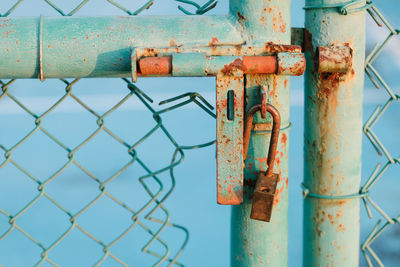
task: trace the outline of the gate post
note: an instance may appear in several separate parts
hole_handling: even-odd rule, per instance
[[[360,207],[359,194],[361,175],[362,108],[364,72],[365,44],[365,15],[366,1],[330,0],[306,0],[305,40],[304,44],[307,62],[307,70],[305,80],[305,118],[304,161],[304,213],[303,266],[358,266],[359,256],[359,211]]]
[[[266,170],[267,164],[267,156],[271,131],[270,132],[271,119],[263,120],[258,113],[254,118],[256,126],[252,133],[247,157],[245,162],[243,204],[232,207],[231,230],[231,266],[287,266],[288,240],[288,145],[289,113],[289,77],[280,75],[246,75],[245,79],[246,103],[246,111],[252,106],[261,102],[260,88],[264,88],[267,95],[267,101],[279,110],[282,121],[274,172],[279,174],[279,178],[274,206],[272,212],[271,222],[267,223],[250,219],[250,214],[252,203],[252,193],[256,178],[256,171]],[[290,24],[290,0],[230,0],[230,13],[238,23],[239,27],[243,27],[247,44],[267,45],[272,44],[290,44],[291,31]]]

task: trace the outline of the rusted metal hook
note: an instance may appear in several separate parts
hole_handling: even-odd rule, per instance
[[[280,112],[273,106],[269,104],[265,105],[267,113],[270,113],[273,119],[273,124],[268,155],[268,162],[267,160],[268,168],[265,174],[272,174],[273,169],[274,165],[275,157],[279,135],[281,122]],[[247,113],[245,118],[244,135],[244,141],[243,139],[244,147],[244,159],[246,159],[248,150],[251,132],[253,124],[253,121],[255,113],[262,110],[262,104],[256,104],[249,109]]]

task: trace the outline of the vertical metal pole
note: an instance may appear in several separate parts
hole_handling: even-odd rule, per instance
[[[306,190],[309,194],[305,199],[304,208],[304,241],[303,266],[358,266],[359,254],[359,212],[360,202],[357,196],[360,187],[361,171],[362,109],[364,72],[365,40],[365,11],[359,8],[364,6],[366,2],[353,5],[349,8],[356,12],[350,12],[346,15],[340,14],[340,7],[331,7],[346,2],[348,0],[306,0],[305,45],[307,64],[307,69],[305,83],[305,116],[304,183]],[[316,68],[318,61],[317,46],[349,46],[352,50],[352,66],[346,74],[330,73],[319,74]]]
[[[244,177],[245,181],[244,186],[243,204],[232,207],[231,248],[231,266],[287,266],[288,238],[288,143],[289,115],[289,76],[265,75],[246,75],[245,83],[246,97],[246,110],[256,103],[261,103],[260,87],[264,87],[268,94],[268,102],[278,108],[281,114],[282,124],[277,153],[274,172],[279,174],[279,180],[272,213],[271,222],[267,223],[250,219],[250,214],[252,201],[251,197],[257,171],[266,170],[268,147],[269,147],[271,119],[262,120],[260,114],[256,114],[254,122],[262,128],[252,132],[248,154],[245,162]],[[264,44],[268,42],[279,44],[290,44],[290,0],[230,0],[230,11],[235,20],[244,28],[248,44]]]

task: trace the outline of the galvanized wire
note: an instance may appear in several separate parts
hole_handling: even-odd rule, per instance
[[[123,79],[127,86],[127,94],[103,114],[99,114],[75,94],[73,88],[80,80],[76,79],[72,81],[61,80],[65,85],[65,92],[54,105],[50,106],[45,112],[38,114],[22,103],[12,90],[15,79],[7,82],[0,81],[2,92],[0,96],[0,102],[7,98],[23,109],[33,120],[35,126],[21,139],[10,147],[0,144],[0,148],[4,153],[4,160],[0,164],[0,170],[7,165],[13,165],[30,180],[37,184],[36,196],[28,202],[17,212],[11,213],[2,208],[0,203],[0,215],[8,218],[9,228],[4,232],[0,234],[0,242],[15,231],[20,232],[34,244],[41,249],[40,260],[32,265],[39,266],[44,263],[60,266],[55,259],[51,258],[50,253],[63,242],[74,229],[78,230],[101,247],[103,254],[94,265],[98,266],[110,259],[124,266],[129,265],[112,252],[112,248],[137,226],[149,234],[149,239],[138,241],[143,243],[142,252],[147,253],[155,257],[154,267],[166,262],[170,266],[175,265],[184,266],[177,260],[188,243],[189,233],[185,227],[171,222],[170,212],[163,204],[173,191],[176,183],[173,169],[184,161],[184,151],[201,148],[215,144],[215,140],[206,143],[194,145],[181,145],[174,138],[163,123],[162,116],[168,112],[192,103],[196,104],[210,116],[215,118],[212,107],[203,97],[196,93],[190,93],[160,102],[160,105],[187,98],[189,98],[175,105],[159,110],[153,109],[151,105],[152,99],[127,79]],[[43,125],[42,120],[68,99],[74,101],[94,117],[98,126],[88,137],[83,139],[77,146],[72,147],[65,144]],[[91,172],[75,157],[76,153],[89,144],[100,133],[105,133],[126,148],[126,153],[130,156],[130,160],[121,168],[117,170],[104,181]],[[36,132],[42,132],[50,141],[56,144],[66,152],[67,157],[62,167],[46,178],[36,176],[13,157],[13,152],[18,148],[29,142],[31,138]],[[96,197],[81,207],[79,211],[74,213],[63,205],[53,196],[46,192],[46,187],[71,166],[76,166],[96,183],[99,191]],[[107,198],[131,214],[131,223],[126,229],[121,229],[121,233],[110,242],[105,242],[78,223],[78,218],[102,198]],[[18,223],[21,215],[25,213],[41,199],[47,199],[67,216],[70,226],[48,246],[36,238]],[[132,97],[138,99],[152,115],[155,125],[141,138],[132,144],[120,137],[115,131],[108,128],[105,119]],[[130,203],[125,203],[107,189],[109,184],[114,181],[135,162],[144,169],[147,174],[137,178],[150,198],[140,209],[134,209]],[[156,132],[162,132],[175,149],[172,155],[170,164],[156,170],[151,170],[138,154],[136,148]],[[176,251],[172,252],[166,240],[161,239],[160,235],[169,228],[177,229],[183,233],[185,237],[181,245]],[[106,1],[128,15],[137,15],[152,6],[154,0],[147,1],[141,6],[133,11],[113,0]],[[55,3],[49,0],[40,0],[46,3],[63,16],[73,16],[87,4],[89,0],[80,1],[72,10],[67,12],[58,7]],[[203,14],[217,5],[211,1],[201,6],[189,1],[178,1],[197,7],[196,14]],[[1,15],[8,16],[24,2],[19,0]],[[165,183],[157,176],[164,173],[169,173],[170,180],[170,187],[165,187]],[[164,250],[150,248],[153,243],[158,243]],[[150,186],[150,182],[156,182],[158,187]],[[191,13],[181,7],[179,9],[186,13]],[[154,222],[159,226],[154,231]],[[0,259],[0,267],[2,263],[3,254]],[[161,219],[159,214],[164,214]]]
[[[187,0],[175,0],[175,1],[187,4],[192,6],[197,9],[196,10],[195,12],[191,12],[187,10],[180,5],[179,4],[178,9],[182,11],[184,14],[189,15],[200,15],[204,14],[214,8],[215,8],[218,2],[219,1],[210,0],[203,5],[201,6],[195,2]]]
[[[360,194],[363,194],[362,199],[369,217],[372,218],[371,205],[383,218],[384,222],[381,226],[382,219],[378,220],[375,226],[362,244],[361,249],[366,261],[369,266],[374,266],[374,263],[380,266],[384,266],[378,254],[373,249],[371,245],[384,231],[395,224],[400,224],[400,215],[390,216],[384,209],[371,199],[369,193],[377,182],[383,178],[388,169],[393,168],[397,165],[400,165],[400,150],[398,155],[391,154],[386,148],[383,141],[375,133],[373,129],[376,124],[388,111],[388,106],[393,105],[400,104],[400,95],[396,93],[382,77],[373,65],[374,62],[394,36],[399,35],[400,30],[394,28],[376,7],[373,6],[368,9],[368,12],[379,27],[385,26],[389,33],[387,37],[382,42],[377,44],[366,58],[365,67],[365,72],[377,89],[384,88],[387,94],[387,100],[383,103],[377,106],[375,110],[367,120],[363,128],[364,133],[376,151],[378,155],[386,157],[384,161],[378,163],[374,170],[360,190]]]
[[[373,2],[372,1],[358,0],[353,0],[346,2],[342,3],[328,4],[318,4],[306,6],[305,5],[304,9],[332,9],[337,9],[339,13],[343,15],[347,15],[353,13],[364,11],[369,8],[373,6]],[[361,4],[362,6],[359,5]]]

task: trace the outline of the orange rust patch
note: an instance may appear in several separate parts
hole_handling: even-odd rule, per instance
[[[210,46],[215,45],[219,42],[218,38],[217,37],[213,37],[211,42],[209,44]]]
[[[286,23],[283,18],[282,16],[282,12],[280,11],[279,7],[274,6],[270,8],[270,13],[272,13],[272,23],[273,31],[276,32],[280,32],[285,33],[286,31]]]
[[[140,74],[145,75],[166,75],[172,72],[172,58],[170,57],[147,57],[143,58],[139,61],[139,70]]]
[[[265,158],[257,158],[256,160],[260,161],[259,162],[260,167],[260,171],[264,171],[263,164],[264,163],[267,167],[268,165],[268,157],[263,157]]]
[[[264,46],[264,51],[268,53],[288,52],[301,52],[302,48],[300,46],[296,45],[288,45],[276,44],[272,42],[266,42]]]
[[[237,58],[231,63],[227,65],[226,64],[222,70],[222,74],[223,73],[227,75],[231,75],[236,70],[240,70],[245,71],[246,69],[245,65],[244,65],[242,60]]]
[[[343,232],[347,229],[346,228],[344,224],[339,224],[337,228],[336,227],[336,232]]]
[[[283,197],[282,193],[285,189],[285,182],[283,183],[282,183],[281,187],[276,189],[274,200],[273,206],[274,206],[278,205],[281,199],[283,199]],[[279,176],[278,182],[279,184],[282,180],[281,173],[280,171]],[[286,179],[286,185],[288,184]],[[283,180],[285,180],[284,178]],[[287,186],[286,187],[287,189]]]
[[[269,74],[276,73],[277,69],[277,60],[275,56],[244,56],[243,59],[244,71],[248,74]]]
[[[281,143],[286,145],[287,141],[287,136],[284,132],[283,134],[282,132]]]
[[[333,113],[336,118],[336,112],[338,103],[339,84],[341,77],[346,74],[336,73],[324,73],[320,74],[319,81],[319,91],[318,89],[317,97],[321,104],[325,106],[325,112],[324,119],[330,118],[329,114]]]
[[[170,40],[169,42],[169,46],[173,47],[178,45],[176,44],[175,40]]]

